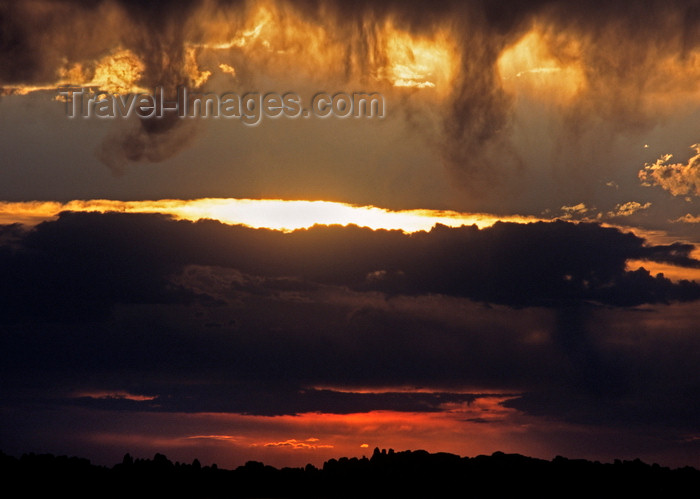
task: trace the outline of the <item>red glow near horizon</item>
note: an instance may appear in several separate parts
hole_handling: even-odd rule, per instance
[[[521,413],[501,405],[508,397],[488,397],[478,398],[470,403],[446,404],[437,412],[375,411],[349,414],[307,413],[292,415],[266,416],[225,413],[197,413],[193,414],[149,413],[128,416],[142,419],[142,424],[131,426],[119,433],[95,433],[85,436],[89,442],[103,446],[140,450],[149,458],[153,452],[164,452],[169,458],[185,462],[195,457],[209,459],[221,467],[234,468],[249,460],[258,460],[274,466],[302,466],[308,463],[320,466],[330,458],[370,456],[372,448],[404,450],[419,449],[435,452],[449,452],[461,455],[475,455],[503,449],[522,452],[533,450],[516,442],[522,440],[529,424]],[[150,429],[142,431],[133,429],[141,427]]]

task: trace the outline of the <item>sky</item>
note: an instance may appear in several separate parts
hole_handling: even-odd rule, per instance
[[[75,455],[113,466],[126,453],[234,468],[252,459],[276,466],[320,465],[331,457],[371,455],[373,447],[475,455],[504,451],[551,459],[558,455],[604,461],[638,458],[665,466],[700,466],[700,59],[700,4],[696,1],[425,1],[1,0],[0,19],[0,451],[16,455],[31,451]]]

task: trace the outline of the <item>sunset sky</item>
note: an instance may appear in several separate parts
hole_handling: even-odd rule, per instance
[[[466,456],[505,451],[550,459],[558,455],[607,461],[636,458],[669,466],[700,465],[700,4],[697,0],[466,1],[0,0],[0,451],[15,455],[30,452],[76,455],[112,466],[127,452],[232,468],[254,459],[276,466],[320,465],[331,457],[371,455],[373,447],[451,452]],[[109,102],[161,92],[174,103],[182,87],[194,94],[245,96],[258,107],[230,116],[66,115],[74,102],[59,92],[69,88]],[[318,116],[308,111],[318,95],[375,94],[383,98],[383,116]],[[300,113],[274,117],[259,113],[263,95],[297,95]]]

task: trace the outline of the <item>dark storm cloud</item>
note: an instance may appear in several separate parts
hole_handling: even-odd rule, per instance
[[[226,226],[216,222],[179,222],[157,215],[65,213],[57,220],[24,230],[14,225],[1,231],[6,244],[0,248],[0,339],[3,406],[83,407],[92,410],[191,412],[231,412],[267,415],[380,410],[437,411],[450,404],[468,404],[485,394],[513,393],[510,406],[528,413],[588,424],[663,424],[689,431],[697,428],[697,407],[692,396],[698,384],[693,352],[697,352],[697,316],[665,314],[684,304],[660,307],[657,312],[590,304],[625,305],[700,298],[697,283],[676,283],[623,268],[627,257],[698,265],[689,255],[690,246],[652,246],[636,236],[596,225],[567,223],[499,224],[489,229],[439,227],[428,233],[406,234],[349,227],[316,228],[289,233]],[[438,387],[437,393],[360,393],[351,387],[400,387]],[[465,386],[480,387],[462,394]]]
[[[2,347],[6,355],[1,364],[4,399],[76,405],[105,409],[180,412],[234,412],[269,415],[321,412],[344,413],[369,410],[436,411],[444,404],[470,402],[487,394],[461,393],[464,382],[478,387],[529,386],[546,377],[557,365],[547,361],[549,348],[518,343],[526,331],[502,330],[500,325],[481,324],[482,319],[450,324],[440,317],[439,303],[433,317],[412,316],[410,310],[381,310],[382,300],[374,300],[375,307],[328,302],[312,292],[304,302],[272,296],[238,294],[240,304],[184,306],[133,305],[119,308],[109,320],[74,323],[27,323],[2,326]],[[445,387],[436,393],[396,393],[354,393],[351,387],[427,386]],[[89,393],[126,392],[136,397],[89,397]],[[477,306],[473,314],[496,318],[503,312],[482,312]],[[226,317],[229,321],[216,325],[211,324],[211,317]],[[342,391],[314,387],[320,386],[348,388]]]
[[[3,246],[3,306],[5,318],[56,314],[71,318],[99,312],[114,303],[148,303],[176,301],[191,295],[168,280],[187,265],[217,265],[268,278],[291,277],[309,282],[345,286],[356,290],[415,295],[436,293],[513,306],[558,306],[587,302],[624,306],[700,299],[700,284],[686,281],[676,283],[642,269],[626,271],[627,259],[647,260],[697,268],[700,262],[690,257],[693,245],[677,244],[662,246],[647,245],[641,237],[593,224],[574,224],[565,222],[520,224],[500,223],[486,229],[467,227],[452,229],[439,225],[431,231],[407,235],[397,231],[375,231],[354,227],[319,227],[290,234],[222,225],[216,222],[176,222],[160,216],[111,214],[64,213],[57,222],[46,222],[27,232],[20,249]]]
[[[94,61],[120,48],[129,49],[143,61],[145,66],[140,82],[143,87],[150,89],[162,87],[168,99],[175,99],[178,85],[196,88],[185,69],[186,64],[184,23],[192,13],[192,9],[201,2],[184,0],[160,2],[77,0],[51,0],[43,2],[0,2],[0,84],[51,84],[55,82],[60,70],[71,64],[79,64],[94,74]],[[175,118],[150,120],[142,119],[116,127],[97,150],[97,157],[117,174],[121,174],[128,163],[144,161],[159,162],[177,154],[190,142],[195,133],[192,123]]]
[[[353,227],[321,227],[289,233],[228,226],[215,222],[178,222],[159,215],[64,213],[56,222],[46,222],[24,232],[14,225],[5,229],[8,243],[2,247],[2,317],[5,324],[39,320],[81,322],[106,318],[117,304],[215,306],[251,296],[288,303],[288,316],[302,331],[321,330],[333,314],[313,303],[330,286],[362,292],[381,292],[383,296],[418,296],[436,294],[510,306],[544,306],[559,309],[561,330],[569,331],[570,314],[591,303],[628,306],[700,299],[700,286],[694,282],[674,282],[643,270],[629,271],[625,268],[626,259],[645,259],[696,267],[699,263],[689,256],[693,246],[676,244],[660,246],[646,245],[643,239],[612,228],[563,222],[524,224],[499,223],[489,229],[437,227],[430,232],[406,235],[398,231],[375,231]],[[389,335],[391,331],[436,330],[445,327],[430,320],[418,323],[361,307],[343,327],[360,332],[379,328]],[[307,366],[317,366],[316,375],[330,368],[323,359],[315,359],[312,352],[287,344],[292,364],[298,360]],[[290,339],[271,337],[267,346],[273,351]],[[230,325],[225,318],[212,318],[208,324],[213,328]],[[565,347],[569,333],[560,339]],[[264,321],[253,326],[264,330]]]
[[[355,19],[370,11],[380,16],[395,15],[415,32],[428,31],[446,21],[458,26],[460,56],[459,69],[451,96],[443,114],[442,143],[446,164],[465,179],[465,185],[478,194],[481,186],[498,184],[501,177],[510,170],[505,163],[521,167],[523,161],[512,153],[508,140],[512,115],[513,97],[503,89],[496,67],[499,56],[535,25],[543,28],[545,39],[555,59],[566,62],[572,57],[561,45],[560,36],[567,35],[579,45],[579,61],[588,85],[565,110],[568,139],[574,142],[603,119],[612,132],[648,130],[662,117],[657,108],[649,105],[648,95],[667,95],[686,90],[697,90],[697,73],[690,70],[685,74],[672,74],[661,68],[665,58],[671,58],[691,70],[693,52],[700,46],[700,6],[693,0],[639,2],[631,0],[586,0],[574,3],[562,1],[476,1],[464,2],[338,2],[345,19]]]
[[[148,234],[158,237],[158,225],[146,220],[116,220],[107,225],[89,227],[70,223],[65,227],[46,225],[39,230],[26,232],[21,249],[2,246],[2,303],[0,307],[5,321],[25,317],[72,320],[104,316],[114,303],[139,303],[170,302],[177,293],[168,289],[167,276],[182,264],[176,257],[159,254]],[[139,234],[141,239],[139,245],[131,246],[122,238],[126,233]],[[123,234],[124,222],[128,228]],[[166,224],[159,229],[166,229]]]
[[[575,3],[560,1],[375,2],[301,1],[281,2],[314,20],[347,45],[345,66],[387,60],[377,34],[387,19],[416,34],[429,34],[436,28],[451,27],[457,36],[458,68],[447,103],[434,110],[443,126],[437,138],[446,163],[480,193],[480,185],[493,184],[522,162],[513,152],[509,142],[513,97],[504,90],[496,67],[499,56],[536,24],[541,27],[555,59],[566,61],[573,58],[561,45],[560,35],[570,36],[578,45],[580,54],[574,57],[581,64],[588,85],[566,109],[569,138],[573,140],[602,119],[613,132],[648,129],[660,119],[658,107],[649,106],[648,95],[670,95],[687,90],[697,90],[697,73],[689,66],[687,74],[671,74],[663,61],[670,58],[680,67],[692,63],[691,56],[700,44],[700,9],[694,0],[636,2],[631,0],[609,2],[590,0]],[[175,0],[158,2],[75,0],[38,2],[1,2],[0,15],[0,84],[55,82],[57,71],[67,63],[82,63],[97,59],[120,45],[136,53],[146,64],[140,84],[146,88],[162,86],[172,95],[178,85],[194,85],[187,68],[186,47],[206,40],[206,19],[218,19],[226,12],[244,12],[245,3],[234,1],[203,2],[192,0]],[[182,120],[175,119],[154,126],[144,119],[139,133],[129,130],[110,138],[97,155],[117,171],[132,161],[162,161],[179,150],[184,143],[181,135],[195,133],[189,129],[177,135],[168,132],[182,128]],[[236,72],[256,74],[261,70],[251,60],[241,60]]]
[[[162,2],[83,0],[56,0],[17,2],[4,0],[0,5],[0,24],[3,28],[0,40],[0,83],[42,83],[53,82],[62,64],[98,58],[120,45],[128,47],[147,60],[146,84],[167,86],[187,83],[182,73],[184,36],[181,24],[191,13],[198,1],[174,0]]]

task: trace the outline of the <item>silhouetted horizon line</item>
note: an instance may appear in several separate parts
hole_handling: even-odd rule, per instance
[[[295,470],[322,469],[329,463],[348,461],[371,461],[374,457],[407,455],[444,456],[466,460],[506,457],[524,458],[529,460],[546,463],[553,463],[557,461],[565,461],[603,465],[616,465],[634,463],[634,464],[669,470],[692,470],[700,472],[700,468],[689,465],[678,466],[674,467],[661,465],[656,462],[649,463],[638,457],[629,459],[615,458],[610,461],[602,461],[597,459],[579,458],[557,455],[551,459],[536,457],[514,452],[510,453],[498,450],[488,454],[478,454],[471,456],[440,451],[430,452],[423,449],[409,449],[399,450],[375,447],[370,457],[345,456],[333,457],[324,461],[320,468],[310,462],[299,466],[275,466],[251,459],[242,464],[235,467],[220,467],[215,461],[208,465],[202,465],[199,457],[194,457],[191,463],[170,460],[164,453],[155,452],[153,457],[137,457],[130,452],[126,452],[121,461],[112,465],[96,464],[89,458],[74,455],[29,451],[19,455],[8,454],[0,448],[0,459],[11,458],[19,460],[32,457],[74,460],[83,462],[95,467],[110,469],[124,465],[128,460],[132,463],[160,461],[166,461],[175,466],[195,466],[225,471],[233,471],[251,466],[262,465],[267,469],[282,470]]]
[[[633,497],[644,496],[679,497],[700,482],[700,471],[691,467],[673,469],[644,463],[638,458],[631,461],[615,459],[612,463],[557,457],[550,461],[497,451],[489,456],[464,457],[444,452],[432,453],[422,450],[397,451],[375,448],[372,456],[331,458],[319,469],[311,464],[297,468],[278,468],[255,461],[249,461],[233,470],[219,469],[217,465],[203,466],[196,457],[190,464],[169,461],[164,454],[156,453],[153,458],[134,458],[127,452],[121,462],[111,467],[92,465],[88,459],[64,456],[25,454],[21,458],[10,457],[0,451],[0,469],[6,479],[7,491],[14,485],[33,498],[65,491],[73,498],[113,497],[159,497],[201,499],[301,498],[305,499],[415,497],[453,497],[458,490],[458,495],[472,498],[513,497],[532,491],[542,498],[579,497]]]

